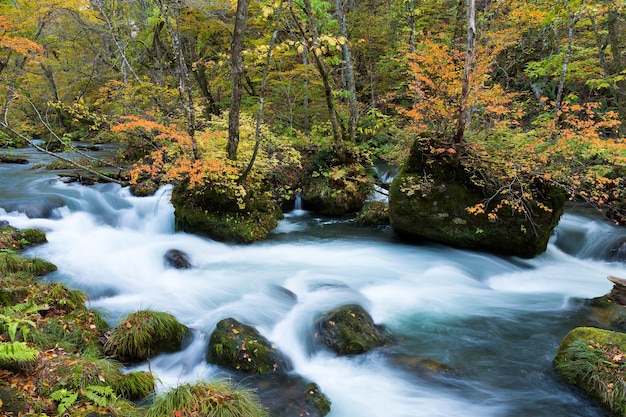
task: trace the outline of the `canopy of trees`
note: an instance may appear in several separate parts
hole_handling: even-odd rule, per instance
[[[37,138],[69,146],[73,140],[116,141],[127,145],[126,163],[136,165],[129,180],[186,181],[191,188],[208,183],[231,190],[242,205],[250,184],[272,178],[274,194],[294,191],[285,184],[288,169],[298,164],[297,151],[312,146],[331,148],[339,165],[356,153],[400,164],[415,138],[422,138],[434,154],[460,161],[473,170],[474,180],[510,197],[505,200],[511,208],[524,210],[525,184],[539,180],[561,186],[574,198],[589,201],[618,223],[626,221],[626,148],[623,137],[626,130],[626,4],[622,1],[590,0],[519,1],[349,0],[231,0],[212,2],[197,0],[15,0],[0,3],[0,144],[17,147],[24,139]],[[480,215],[486,204],[468,208]]]

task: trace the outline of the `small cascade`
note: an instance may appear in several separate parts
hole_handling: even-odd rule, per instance
[[[303,208],[302,197],[300,193],[296,193],[296,195],[294,201],[294,210],[303,210]]]

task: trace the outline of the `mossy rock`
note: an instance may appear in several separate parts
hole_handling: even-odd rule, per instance
[[[338,308],[320,317],[315,323],[315,337],[324,345],[335,352],[340,355],[362,354],[382,345],[387,341],[387,337],[383,328],[375,325],[370,315],[360,305],[347,305]]]
[[[620,304],[606,296],[596,297],[587,302],[592,309],[592,318],[602,326],[618,329],[626,331],[626,306]]]
[[[246,197],[245,208],[240,208],[236,197],[227,193],[222,194],[210,189],[197,193],[190,193],[182,183],[173,188],[171,201],[175,209],[175,226],[177,230],[207,236],[218,241],[241,243],[250,243],[267,238],[269,234],[278,224],[278,220],[284,216],[278,206],[274,204],[268,196],[261,192],[250,192]]]
[[[390,224],[389,217],[389,213],[388,206],[385,202],[379,201],[373,201],[365,204],[362,209],[358,214],[356,219],[358,223],[365,225],[372,226],[385,226]]]
[[[212,334],[209,343],[208,362],[220,365],[228,368],[245,372],[262,374],[274,372],[288,372],[291,368],[291,364],[285,356],[253,327],[243,324],[232,318],[228,318],[218,322],[216,328]]]
[[[21,250],[34,245],[47,242],[46,233],[38,229],[29,228],[20,230],[8,225],[5,225],[0,227],[0,249],[9,250]]]
[[[160,185],[156,182],[152,180],[144,180],[129,186],[130,193],[135,196],[142,197],[153,195],[158,189]]]
[[[15,388],[9,387],[0,387],[0,415],[5,416],[13,416],[24,415],[27,410],[27,399],[25,399],[22,393]]]
[[[190,330],[186,326],[177,321],[175,317],[168,313],[149,310],[141,310],[129,314],[113,329],[104,347],[106,353],[114,356],[123,361],[138,361],[145,360],[163,352],[175,352],[180,350],[184,338]]]
[[[573,330],[562,340],[554,360],[554,367],[567,381],[581,389],[615,415],[626,416],[626,334],[612,331],[588,327],[581,327]]]
[[[373,179],[369,170],[371,163],[368,155],[355,148],[349,148],[345,146],[339,149],[332,147],[312,147],[302,150],[304,158],[300,181],[302,190],[303,206],[306,210],[312,211],[329,216],[340,216],[357,212],[361,209],[373,190]]]
[[[531,218],[527,218],[522,212],[500,209],[495,220],[484,214],[470,214],[466,209],[484,202],[492,193],[475,185],[462,167],[455,168],[446,161],[426,163],[427,156],[424,156],[418,146],[414,146],[409,159],[392,182],[389,194],[389,212],[391,225],[400,237],[437,242],[456,247],[486,251],[498,254],[531,258],[545,251],[550,237],[563,212],[566,198],[563,192],[557,188],[541,184],[535,184],[533,189],[534,199],[529,201]],[[495,199],[487,209],[488,211],[501,201]],[[549,210],[540,208],[540,204]]]
[[[13,306],[20,303],[28,296],[29,292],[29,287],[12,287],[10,288],[0,288],[0,306]]]

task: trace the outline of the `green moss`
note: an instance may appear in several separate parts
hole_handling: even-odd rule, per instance
[[[316,337],[326,346],[340,355],[361,354],[369,351],[375,347],[382,345],[386,340],[385,336],[379,327],[375,325],[370,315],[360,305],[347,305],[336,309],[326,314],[318,319],[315,324],[316,330]]]
[[[307,396],[306,401],[312,404],[318,411],[320,416],[324,416],[330,412],[331,408],[331,403],[329,399],[321,392],[318,386],[314,383],[309,383],[306,388]]]
[[[186,326],[178,322],[174,316],[168,313],[149,310],[142,310],[127,315],[112,331],[104,347],[106,353],[117,357],[123,360],[144,360],[162,352],[172,352],[180,349],[183,339],[189,330]]]
[[[220,321],[212,335],[209,343],[208,362],[213,363],[237,370],[260,374],[279,371],[285,371],[290,368],[290,364],[275,347],[254,328],[241,323],[231,318]]]
[[[501,209],[496,219],[491,219],[485,214],[471,214],[466,209],[484,201],[485,196],[481,190],[470,184],[444,181],[427,174],[410,172],[405,166],[393,180],[389,196],[389,209],[391,225],[400,235],[412,238],[419,238],[464,248],[484,250],[505,255],[511,255],[529,258],[545,251],[552,232],[562,214],[565,198],[562,192],[554,189],[545,192],[549,197],[541,201],[552,211],[546,211],[536,206],[536,202],[530,202],[534,216],[530,219],[522,214]]]
[[[182,184],[174,188],[171,200],[175,208],[175,229],[208,236],[215,240],[242,243],[250,243],[266,238],[270,231],[276,227],[282,215],[279,207],[274,204],[268,196],[263,193],[250,192],[246,197],[245,208],[240,210],[236,197],[227,193],[225,194],[218,193],[214,190],[206,190],[199,194],[189,193]]]
[[[47,242],[45,232],[38,229],[24,229],[20,230],[10,226],[0,226],[0,250],[20,250],[33,245]]]
[[[616,415],[626,415],[626,334],[605,330],[587,327],[573,329],[563,340],[554,359],[554,368],[567,380],[580,388],[592,397],[600,402],[603,406]]]

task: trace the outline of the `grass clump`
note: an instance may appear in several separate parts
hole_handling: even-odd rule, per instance
[[[168,313],[149,310],[141,310],[128,315],[114,328],[105,344],[104,349],[107,354],[116,356],[122,360],[144,360],[162,352],[173,352],[180,349],[184,336],[189,332],[188,328],[176,320],[174,316]]]
[[[25,258],[15,252],[5,251],[0,253],[0,274],[7,274],[23,272],[35,275],[43,275],[50,272],[56,271],[57,267],[53,264],[47,261],[37,258]]]
[[[626,334],[604,330],[588,328],[579,328],[572,331],[562,342],[554,361],[554,367],[567,381],[577,386],[597,400],[607,409],[617,415],[626,415]]]
[[[189,384],[184,384],[170,390],[158,396],[147,410],[146,417],[179,416],[217,417],[268,417],[269,413],[260,402],[254,391],[240,387],[236,387],[226,381],[218,381],[214,382],[199,382],[193,385]]]

